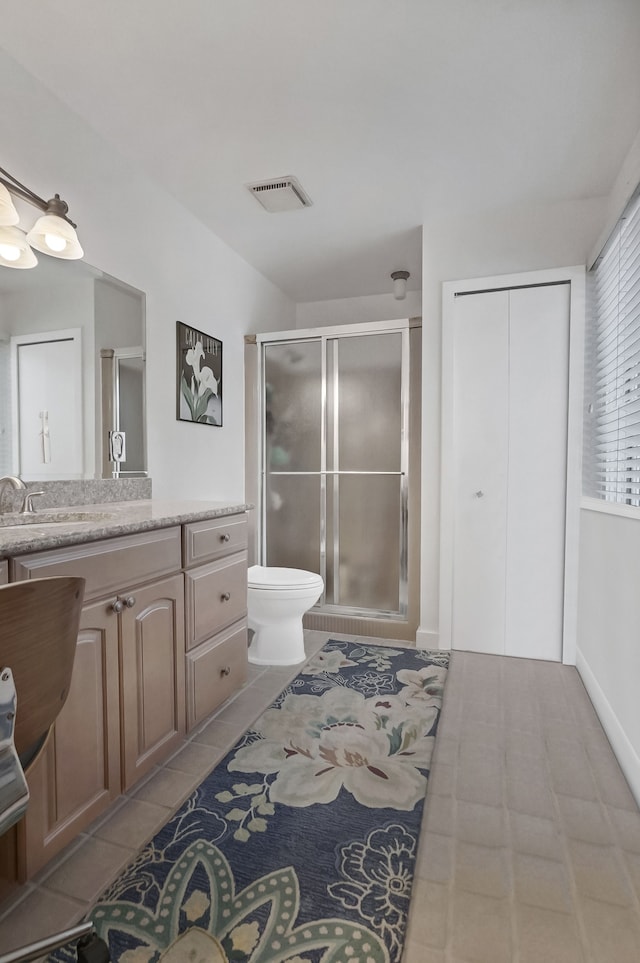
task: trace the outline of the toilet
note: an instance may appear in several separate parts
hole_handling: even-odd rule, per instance
[[[316,603],[325,588],[321,575],[298,569],[254,565],[248,568],[248,626],[254,633],[249,648],[249,662],[259,665],[291,665],[304,661],[305,657],[302,620],[303,614]]]

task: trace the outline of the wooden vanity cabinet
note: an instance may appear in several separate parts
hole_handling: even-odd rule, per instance
[[[186,674],[186,694],[187,726],[189,730],[201,722],[246,682],[248,661],[247,628],[247,517],[243,514],[221,517],[185,525],[183,529],[183,549],[185,574]]]
[[[67,701],[57,720],[44,751],[29,773],[31,797],[26,818],[18,825],[17,878],[23,880],[30,877],[108,807],[121,794],[118,644],[118,618],[103,601],[86,605],[82,613],[71,685]]]
[[[86,577],[85,598],[70,694],[56,722],[44,754],[28,775],[32,796],[26,816],[18,828],[18,879],[29,878],[109,806],[113,800],[182,743],[185,732],[184,657],[184,596],[180,528],[176,527],[22,556],[12,560],[13,580],[70,574]],[[98,599],[106,587],[113,591]]]
[[[247,672],[247,522],[244,513],[29,554],[10,559],[8,574],[12,581],[59,575],[77,575],[86,579],[85,596],[70,692],[41,757],[28,774],[31,798],[25,818],[0,840],[0,899],[4,881],[28,880],[154,766],[164,761],[184,740],[186,731],[203,720],[245,683]]]

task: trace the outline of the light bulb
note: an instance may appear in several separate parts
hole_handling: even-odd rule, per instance
[[[20,257],[20,249],[14,245],[3,243],[0,246],[0,257],[7,261],[17,261]]]
[[[47,247],[56,252],[62,252],[67,246],[67,241],[61,236],[56,234],[46,233],[44,237],[45,243]]]

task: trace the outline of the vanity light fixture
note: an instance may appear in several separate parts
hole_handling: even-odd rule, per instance
[[[390,276],[394,283],[393,295],[396,300],[403,300],[406,296],[406,283],[410,276],[409,272],[405,270],[399,270],[392,272]]]
[[[13,268],[30,268],[36,266],[37,260],[32,248],[54,257],[65,259],[81,259],[84,253],[76,235],[76,225],[67,217],[68,205],[58,194],[46,202],[0,167],[0,265]],[[12,199],[11,195],[26,201],[43,212],[29,232],[25,233],[18,226],[19,216]]]

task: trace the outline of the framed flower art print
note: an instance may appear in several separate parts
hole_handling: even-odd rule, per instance
[[[222,342],[181,322],[177,322],[177,419],[180,420],[215,426],[222,426]]]

